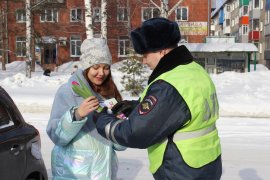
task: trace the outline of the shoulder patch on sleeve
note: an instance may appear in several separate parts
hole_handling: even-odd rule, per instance
[[[140,103],[139,108],[138,110],[140,115],[144,115],[148,113],[154,108],[157,103],[158,99],[157,101],[157,98],[154,96],[151,95],[147,97]]]

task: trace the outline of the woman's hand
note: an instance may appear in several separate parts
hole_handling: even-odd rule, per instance
[[[98,99],[94,96],[89,96],[91,97],[86,98],[82,103],[77,110],[78,115],[82,118],[86,116],[90,113],[97,109],[99,107],[99,103]]]

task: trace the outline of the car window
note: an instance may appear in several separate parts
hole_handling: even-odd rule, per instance
[[[0,102],[0,130],[2,130],[3,129],[14,125],[14,122],[12,120],[10,115],[4,105]]]

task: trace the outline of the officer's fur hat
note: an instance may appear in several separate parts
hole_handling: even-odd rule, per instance
[[[179,27],[177,23],[164,18],[154,18],[144,21],[142,25],[142,26],[132,31],[131,34],[132,43],[136,53],[140,54],[144,54],[149,52],[153,52],[175,46],[179,42],[181,37]]]

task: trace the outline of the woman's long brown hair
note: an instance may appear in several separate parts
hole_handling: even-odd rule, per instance
[[[102,84],[98,86],[92,83],[89,79],[87,75],[89,70],[90,70],[90,67],[83,71],[83,74],[85,78],[86,79],[93,90],[98,93],[102,96],[107,99],[110,98],[115,98],[118,102],[122,100],[122,98],[115,84],[112,79],[111,72],[110,70],[110,73],[107,78]]]

